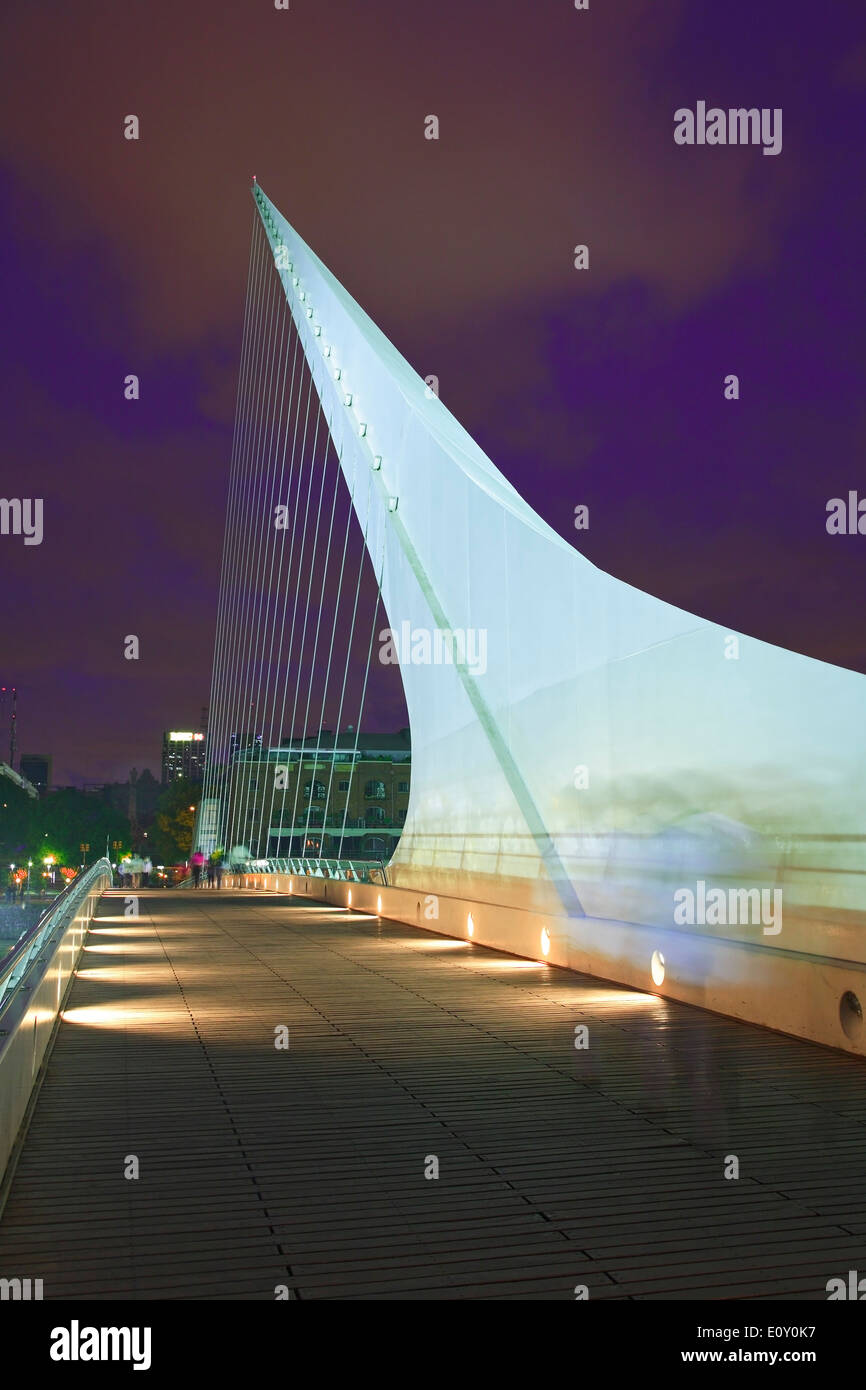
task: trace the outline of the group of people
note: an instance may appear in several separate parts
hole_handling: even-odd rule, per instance
[[[6,896],[6,901],[14,903],[17,898],[24,899],[26,884],[26,875],[17,875],[15,871],[10,869],[7,877]]]
[[[150,886],[150,876],[153,870],[153,864],[149,857],[143,858],[136,856],[127,856],[118,863],[118,869],[119,887],[145,888]]]
[[[223,858],[221,851],[214,851],[210,856],[206,856],[202,851],[198,850],[192,854],[190,861],[194,888],[201,886],[203,872],[206,876],[207,887],[221,889],[224,869]]]

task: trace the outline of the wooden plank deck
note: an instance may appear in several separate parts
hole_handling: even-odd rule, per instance
[[[299,1299],[573,1299],[578,1284],[594,1299],[826,1299],[826,1280],[866,1266],[866,1067],[856,1059],[598,981],[404,926],[281,897],[201,891],[140,893],[140,917],[123,918],[123,894],[105,895],[72,990],[0,1225],[0,1276],[43,1278],[45,1298],[273,1299],[278,1285]],[[589,1026],[589,1049],[574,1049],[576,1024]],[[723,1177],[728,1154],[740,1158],[739,1180]],[[291,1032],[287,1052],[273,1046],[276,1026]],[[138,1180],[123,1177],[130,1155],[141,1165]],[[425,1162],[437,1156],[439,1179],[425,1179]]]

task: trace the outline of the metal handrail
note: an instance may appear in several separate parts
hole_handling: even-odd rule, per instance
[[[298,875],[331,878],[338,880],[388,884],[386,864],[381,860],[355,860],[303,857],[250,860],[245,866],[237,866],[235,871],[260,874],[288,873]]]
[[[89,895],[99,878],[107,875],[110,884],[113,880],[111,863],[103,857],[89,868],[81,872],[60,892],[33,926],[27,930],[0,963],[0,1014],[18,987],[27,987],[24,983],[30,968],[41,959],[55,932],[65,928],[73,911]]]

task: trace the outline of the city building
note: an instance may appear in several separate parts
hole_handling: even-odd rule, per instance
[[[299,857],[389,859],[397,845],[407,814],[411,771],[411,741],[408,727],[393,734],[359,733],[348,727],[339,737],[329,730],[300,740],[288,740],[265,752],[253,747],[239,753],[232,765],[227,827],[232,842],[245,844],[255,857]]]
[[[163,786],[182,779],[197,783],[202,783],[204,772],[206,737],[204,732],[182,731],[165,731],[163,735],[162,762],[162,780]]]
[[[42,793],[46,791],[51,782],[52,759],[50,755],[34,754],[22,754],[20,758],[19,769],[21,775]]]

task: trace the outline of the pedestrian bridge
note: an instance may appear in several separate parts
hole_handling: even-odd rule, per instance
[[[42,1278],[45,1298],[130,1299],[826,1299],[826,1281],[862,1266],[866,1221],[866,1071],[855,1057],[547,964],[295,893],[199,890],[140,892],[133,917],[128,894],[106,890],[96,902],[52,1044],[6,1178],[0,1234],[0,1277]],[[35,1028],[24,1008],[15,1036]],[[6,1086],[6,1046],[0,1048],[0,1084]]]
[[[604,573],[533,510],[422,377],[410,365],[254,181],[253,225],[217,619],[204,781],[193,833],[193,851],[275,867],[242,883],[291,893],[291,875],[277,869],[295,856],[386,857],[388,883],[353,890],[331,880],[315,889],[330,902],[594,976],[866,1056],[866,852],[863,676],[729,630]],[[378,694],[389,670],[402,689],[411,741],[411,776],[386,821],[400,838],[391,848],[359,844],[353,830],[385,823],[382,792],[362,774],[361,730],[391,705]]]

